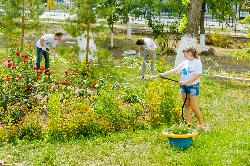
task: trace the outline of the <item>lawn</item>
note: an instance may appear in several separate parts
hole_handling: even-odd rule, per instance
[[[250,165],[250,143],[249,136],[250,106],[249,83],[218,80],[203,77],[201,98],[200,103],[203,116],[208,127],[208,131],[200,132],[189,149],[183,150],[173,148],[168,145],[166,140],[162,138],[161,133],[165,126],[154,128],[150,128],[146,130],[125,131],[118,133],[112,133],[105,137],[99,136],[86,139],[71,140],[64,142],[24,141],[20,141],[15,144],[8,144],[0,147],[0,158],[10,163],[22,163],[25,165],[217,165]]]

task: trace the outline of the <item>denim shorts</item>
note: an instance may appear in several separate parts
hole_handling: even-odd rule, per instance
[[[180,93],[182,94],[186,94],[186,93],[190,95],[191,96],[198,96],[200,92],[200,87],[198,82],[197,84],[191,85],[181,85],[180,88]]]

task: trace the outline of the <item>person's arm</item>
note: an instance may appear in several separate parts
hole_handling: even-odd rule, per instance
[[[40,43],[43,51],[44,50],[45,51],[46,50],[45,46],[44,39],[42,36],[40,39]]]
[[[178,72],[178,70],[179,69],[175,68],[173,69],[172,69],[168,71],[163,73],[159,73],[160,78],[161,77],[165,77],[167,75],[174,74]]]
[[[53,48],[51,49],[54,57],[56,60],[58,57],[58,56],[56,52],[56,50],[57,49]]]
[[[51,49],[53,54],[54,56],[56,53],[56,49],[54,48]]]
[[[181,86],[182,85],[185,85],[195,81],[200,78],[200,74],[193,74],[195,75],[188,80],[186,81],[180,81]]]
[[[138,45],[138,52],[137,57],[141,59],[143,61],[144,61],[143,56],[142,58],[140,51],[141,51],[141,47],[142,46]]]
[[[147,49],[148,53],[148,55],[151,59],[152,57],[153,51],[151,49]]]
[[[141,47],[139,44],[137,48],[138,49],[138,53],[137,56],[140,56],[140,53],[141,49],[140,51]]]

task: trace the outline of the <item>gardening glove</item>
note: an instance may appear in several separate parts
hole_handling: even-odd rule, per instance
[[[54,55],[54,59],[57,59],[58,58],[58,54],[56,52]]]
[[[46,47],[42,47],[42,50],[47,52]]]

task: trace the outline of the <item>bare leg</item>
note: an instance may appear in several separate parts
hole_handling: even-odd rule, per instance
[[[196,96],[190,96],[190,105],[192,109],[195,114],[197,119],[198,119],[199,125],[204,125],[201,115],[201,113],[198,107],[198,97]]]
[[[185,108],[186,122],[188,124],[192,124],[191,110],[190,103],[190,97],[191,96],[187,95],[187,99],[185,104]],[[187,94],[182,94],[183,103],[185,101],[186,95]]]

